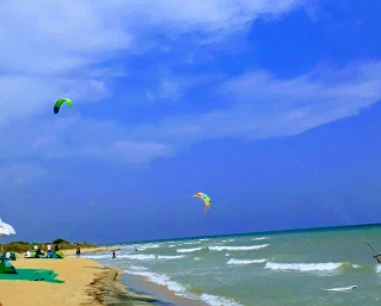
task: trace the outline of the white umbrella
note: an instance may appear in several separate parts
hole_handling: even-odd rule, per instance
[[[0,226],[0,236],[3,236],[16,235],[16,233],[14,229],[11,225],[8,224],[3,222],[0,220],[1,221]],[[3,246],[5,245],[2,245],[2,255],[3,253]]]

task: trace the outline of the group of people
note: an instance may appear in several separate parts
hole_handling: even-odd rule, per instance
[[[51,246],[51,245],[48,245],[47,248],[47,250],[48,248],[47,253],[50,254],[52,253]],[[54,252],[58,252],[59,251],[59,247],[57,243],[54,248]],[[38,246],[36,252],[38,256],[39,254],[40,252],[42,255],[42,253],[39,247]]]

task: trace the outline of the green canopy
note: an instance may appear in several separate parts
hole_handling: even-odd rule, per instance
[[[64,281],[55,279],[59,275],[53,272],[53,270],[35,269],[17,269],[17,274],[0,274],[0,283],[2,279],[3,280],[14,280],[35,281],[41,281],[53,283],[64,283]]]

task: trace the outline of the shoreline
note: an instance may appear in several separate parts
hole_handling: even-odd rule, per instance
[[[16,261],[9,262],[17,269],[41,269],[52,270],[58,274],[57,279],[64,280],[63,284],[50,283],[42,281],[8,280],[0,280],[1,291],[0,302],[4,305],[22,305],[35,306],[43,304],[49,304],[57,306],[79,306],[113,306],[117,305],[146,306],[152,305],[163,306],[206,306],[204,302],[189,299],[176,295],[166,287],[151,282],[144,277],[129,274],[122,270],[112,266],[102,264],[93,259],[81,258],[76,258],[74,250],[62,250],[65,255],[65,259],[25,259],[22,254],[18,254]],[[83,249],[80,254],[107,252],[113,248],[100,247],[99,248]]]
[[[151,304],[166,306],[206,306],[210,305],[202,301],[180,296],[168,289],[165,285],[161,285],[151,281],[147,277],[139,275],[130,274],[121,269],[112,266],[104,265],[109,269],[117,271],[117,280],[119,284],[113,289],[117,288],[116,292],[120,299],[119,302],[123,302],[123,293],[135,297],[151,298],[151,301],[145,299],[146,304],[143,305],[153,305]],[[88,254],[95,254],[101,252],[110,251],[116,247],[100,247],[95,250],[93,249],[88,249],[81,251],[81,255]],[[68,256],[75,256],[75,251],[71,252],[68,252]],[[93,259],[88,259],[98,264],[101,264]],[[112,289],[110,294],[115,296],[115,293]],[[107,302],[105,305],[109,305]]]
[[[97,305],[122,305],[128,301],[128,305],[140,306],[151,305],[157,301],[157,300],[147,295],[139,294],[129,291],[127,287],[122,283],[120,279],[120,274],[124,272],[120,270],[113,267],[109,267],[97,275],[94,279],[88,286],[86,293],[88,297],[92,300],[90,304],[82,304],[83,306],[92,305],[96,305],[93,303],[97,303]]]
[[[147,277],[125,273],[121,274],[122,283],[127,287],[129,291],[135,292],[138,294],[148,295],[158,300],[157,301],[158,305],[173,306],[208,306],[209,304],[199,300],[195,300],[188,298],[176,295],[173,291],[169,290],[166,286],[155,283],[148,280]]]

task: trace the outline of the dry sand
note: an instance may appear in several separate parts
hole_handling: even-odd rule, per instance
[[[10,262],[18,269],[26,268],[54,270],[58,275],[57,279],[66,281],[62,284],[42,282],[2,280],[0,282],[0,303],[4,306],[29,306],[40,305],[69,306],[73,305],[93,306],[114,304],[115,305],[150,305],[154,301],[150,297],[138,295],[128,292],[126,288],[119,282],[119,275],[121,271],[111,268],[105,269],[103,265],[87,259],[80,259],[73,257],[66,257],[63,259],[24,259],[20,254],[15,261]],[[67,255],[75,253],[75,251],[64,251]],[[93,252],[96,250],[92,249],[87,251]],[[86,251],[82,249],[82,253]]]

